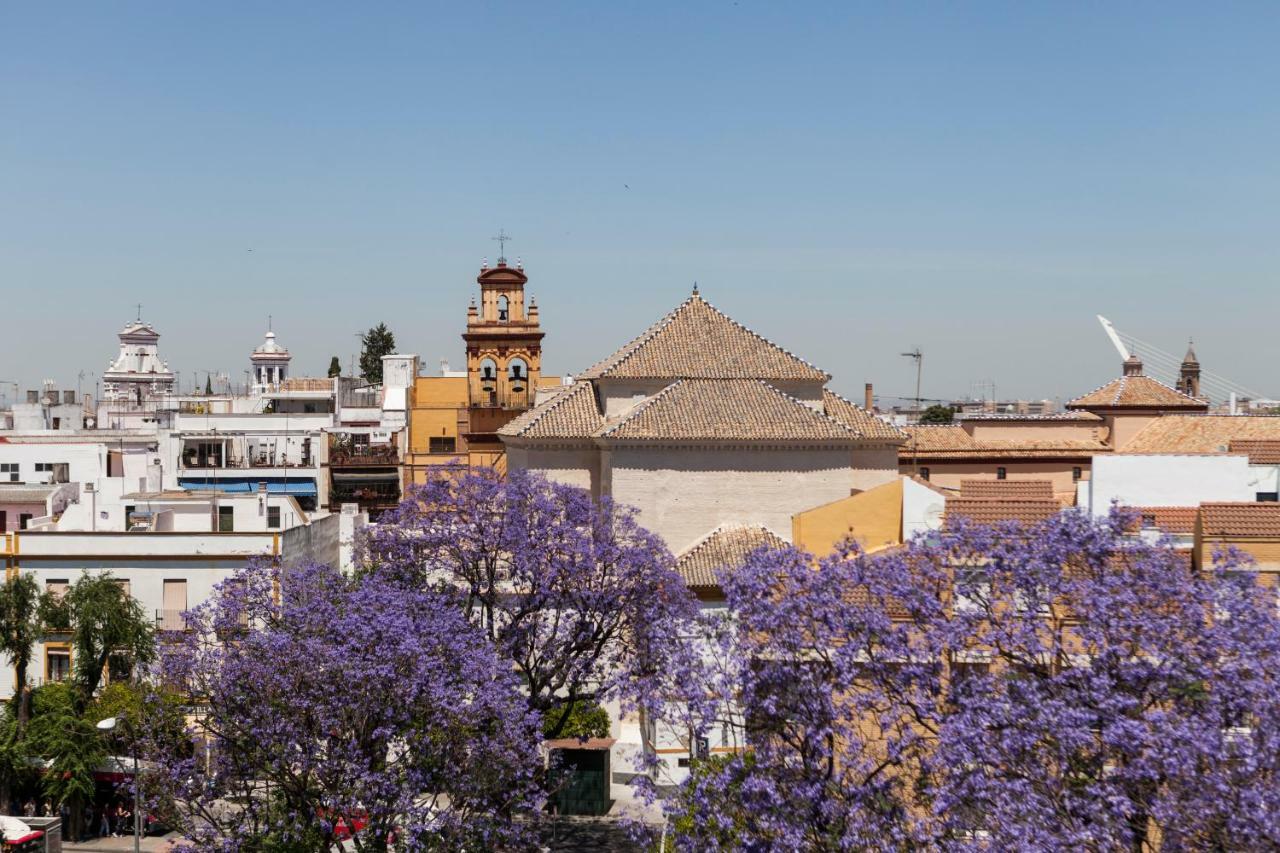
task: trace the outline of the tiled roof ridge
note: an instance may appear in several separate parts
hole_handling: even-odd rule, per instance
[[[599,437],[606,437],[642,415],[646,410],[686,384],[693,386],[707,386],[724,383],[740,383],[760,386],[794,405],[797,409],[818,420],[827,422],[855,438],[865,438],[862,433],[835,418],[816,410],[794,397],[777,388],[764,379],[728,379],[680,378],[669,384],[656,394],[637,405],[617,421],[600,430],[595,434]]]
[[[676,556],[677,561],[690,557],[721,535],[728,533],[750,531],[760,531],[785,543],[784,539],[766,525],[756,522],[722,522],[686,548]]]
[[[899,437],[906,439],[908,435],[897,427],[887,421],[885,421],[873,412],[857,405],[837,392],[824,386],[823,390],[824,394],[829,394],[845,404],[856,410],[865,412],[867,416],[879,420],[884,423],[886,427],[898,433]],[[822,413],[828,417],[833,417],[826,413],[825,408]],[[858,433],[864,437],[870,437],[860,433]]]
[[[573,397],[575,393],[581,393],[578,386],[584,386],[592,390],[590,381],[579,380],[563,387],[550,399],[543,404],[535,407],[502,427],[498,432],[508,435],[518,435],[532,429],[547,416]],[[524,421],[519,420],[526,415],[529,416]]]
[[[1186,394],[1153,377],[1142,374],[1135,376],[1126,375],[1113,379],[1094,389],[1078,396],[1069,401],[1065,406],[1082,406],[1079,401],[1106,390],[1110,385],[1115,385],[1115,391],[1109,403],[1092,403],[1087,406],[1120,406],[1119,401],[1128,385],[1128,379],[1144,379],[1181,398],[1180,402],[1184,401],[1196,404],[1200,406],[1208,406],[1205,401]],[[1144,404],[1140,403],[1131,405],[1140,406],[1150,406],[1159,407],[1165,404]]]
[[[599,437],[606,437],[629,422],[658,401],[671,393],[688,380],[682,378],[670,383],[655,394],[638,404],[612,424],[606,424],[594,434]]]
[[[696,303],[701,303],[718,316],[765,345],[793,359],[830,380],[831,374],[734,319],[695,291],[675,308],[639,336],[581,374],[582,378],[592,379],[601,377],[621,367],[638,352],[641,348],[669,326],[681,313]]]

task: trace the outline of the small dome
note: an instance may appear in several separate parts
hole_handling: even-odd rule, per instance
[[[268,331],[265,335],[264,342],[254,350],[254,354],[286,354],[289,352],[276,341],[276,337],[273,331]]]

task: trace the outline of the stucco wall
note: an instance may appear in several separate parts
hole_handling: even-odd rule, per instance
[[[894,481],[837,501],[797,513],[792,520],[792,537],[795,545],[819,557],[829,555],[842,540],[851,537],[866,549],[874,549],[900,542],[902,519],[902,477]]]
[[[606,418],[613,419],[621,416],[646,398],[655,394],[675,381],[674,379],[626,380],[603,379],[595,381],[595,387]]]
[[[1054,493],[1068,499],[1076,493],[1076,483],[1073,478],[1073,467],[1081,467],[1082,479],[1090,478],[1090,460],[1047,460],[1032,462],[1005,461],[975,462],[957,462],[929,459],[921,457],[920,468],[929,470],[929,480],[934,486],[958,492],[962,481],[972,479],[997,480],[997,467],[1006,468],[1006,480],[1047,480],[1051,482]],[[905,474],[913,473],[909,456],[903,460],[901,471]]]
[[[977,440],[1091,440],[1103,437],[1105,429],[1100,421],[1015,421],[962,419],[957,422]]]
[[[784,538],[791,536],[791,517],[798,512],[850,495],[848,450],[836,449],[755,449],[702,447],[674,448],[618,447],[610,452],[603,478],[615,501],[637,507],[641,523],[664,538],[672,551],[679,553],[722,524],[762,524]]]
[[[852,455],[852,471],[850,485],[850,489],[864,491],[897,480],[899,476],[898,463],[898,452],[895,447],[884,449],[875,449],[855,450]]]
[[[1118,455],[1095,456],[1089,492],[1091,512],[1096,515],[1107,514],[1113,501],[1132,506],[1194,506],[1206,501],[1254,501],[1255,493],[1251,490],[1247,456],[1139,455]]]
[[[599,496],[601,488],[599,478],[600,452],[594,447],[568,448],[539,446],[527,447],[507,445],[507,470],[530,470],[539,472],[555,481],[590,490],[593,495]]]

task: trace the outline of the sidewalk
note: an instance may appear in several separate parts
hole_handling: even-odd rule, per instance
[[[62,843],[63,850],[79,853],[131,853],[134,848],[134,840],[132,836],[113,838],[97,838],[81,843],[72,843],[64,839]],[[171,834],[164,836],[144,837],[141,841],[140,849],[149,853],[163,853],[171,848],[170,840],[176,839],[176,835]]]

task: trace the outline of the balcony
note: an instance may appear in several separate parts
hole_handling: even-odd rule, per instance
[[[223,470],[230,469],[243,470],[269,468],[316,468],[316,462],[308,457],[292,460],[264,453],[242,458],[231,456],[224,460],[216,456],[206,457],[188,453],[184,455],[181,461],[181,468],[188,470]]]
[[[189,630],[184,610],[161,609],[156,611],[155,623],[156,631],[164,633],[175,633]]]
[[[400,461],[398,449],[395,444],[355,444],[335,440],[330,442],[329,467],[364,467],[397,466]]]

